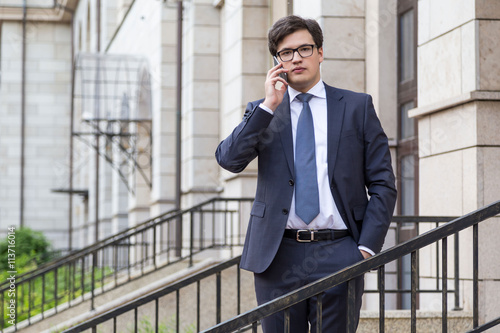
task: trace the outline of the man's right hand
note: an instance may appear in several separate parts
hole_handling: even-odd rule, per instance
[[[273,111],[277,108],[282,101],[285,93],[287,89],[288,83],[284,79],[279,76],[279,74],[288,72],[288,69],[283,68],[281,63],[272,68],[268,71],[265,83],[265,99],[262,104],[264,105]],[[276,86],[277,82],[281,82],[283,84],[278,85],[279,89],[278,90]]]

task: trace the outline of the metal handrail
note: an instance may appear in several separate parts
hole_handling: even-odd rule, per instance
[[[233,258],[186,277],[177,282],[162,289],[142,296],[134,300],[128,302],[118,307],[108,311],[96,317],[78,324],[70,328],[63,331],[62,333],[75,333],[84,331],[87,329],[95,327],[100,324],[117,317],[122,314],[132,310],[136,311],[139,306],[151,302],[157,302],[159,298],[180,290],[194,283],[198,283],[202,280],[220,273],[228,268],[235,267],[239,270],[238,266],[240,262],[241,256],[237,256]],[[217,295],[221,293],[220,286],[217,292]],[[199,321],[196,326],[199,327]],[[200,307],[198,303],[197,308]],[[177,319],[180,316],[176,316]]]
[[[459,231],[471,226],[474,226],[474,245],[477,250],[477,223],[500,213],[500,201],[477,211],[456,219],[392,248],[330,276],[320,280],[242,314],[233,319],[219,324],[203,332],[229,332],[250,328],[255,332],[260,319],[285,309],[312,296],[317,295],[334,286],[352,279],[373,269],[378,269],[380,301],[379,305],[380,317],[380,332],[384,332],[385,291],[384,284],[384,265],[411,253],[412,261],[412,307],[411,312],[412,332],[416,332],[416,293],[418,292],[416,284],[416,251],[426,246],[441,241],[443,248],[442,256],[443,264],[443,282],[441,290],[434,291],[442,294],[444,304],[448,291],[446,281],[448,276],[444,273],[446,269],[447,247],[446,238],[452,235],[456,235]],[[152,302],[158,304],[159,298],[174,291],[178,292],[181,287],[215,274],[219,279],[222,268],[215,267],[210,269],[210,274],[207,269],[199,276],[192,276],[183,280],[177,285],[172,285],[162,290],[145,295],[122,306],[111,310],[106,313],[67,329],[64,333],[77,333],[89,328],[95,329],[98,325],[112,320],[112,324],[115,330],[117,323],[117,317],[129,311],[134,311],[134,323],[136,328],[138,319],[137,312],[139,307]],[[440,223],[449,221],[452,217],[419,217],[427,222]],[[415,222],[414,218],[408,217],[396,217],[392,220],[398,223]],[[199,321],[200,301],[198,296],[196,308],[197,322],[197,328],[199,332]],[[443,304],[443,332],[446,332],[446,313],[447,307]],[[217,322],[220,322],[220,300],[217,304]],[[235,266],[241,257],[237,257],[230,260]],[[220,297],[220,283],[218,281],[216,294]],[[477,327],[477,310],[474,315],[474,326]],[[156,328],[158,328],[158,312],[155,313]],[[474,257],[477,266],[477,251],[475,251]],[[477,290],[477,276],[473,288]],[[481,332],[480,327],[472,332]],[[238,294],[238,314],[239,312],[239,292]],[[178,308],[175,318],[179,317]],[[477,291],[474,297],[477,299]],[[179,297],[175,302],[179,303]],[[177,318],[177,328],[179,326]]]
[[[24,273],[17,276],[17,281],[22,282],[30,277],[38,275],[42,272],[49,271],[60,265],[72,260],[72,258],[76,258],[82,255],[85,255],[102,248],[121,238],[129,235],[131,231],[140,229],[162,221],[179,211],[174,209],[147,220],[135,226],[133,226],[105,238],[84,248],[72,251],[65,255],[45,263],[30,271]],[[0,284],[0,292],[2,292],[4,286],[9,283],[3,280]]]
[[[500,214],[500,200],[492,204],[449,222],[403,243],[335,273],[257,307],[232,319],[219,324],[202,332],[207,333],[224,333],[231,332],[256,323],[265,317],[290,308],[293,305],[318,295],[333,287],[346,282],[350,284],[353,279],[365,273],[375,269],[380,271],[386,264],[411,253],[412,265],[416,263],[416,251],[437,242],[442,241],[444,259],[446,252],[446,239],[464,229],[473,226],[474,265],[473,294],[474,301],[473,322],[474,328],[478,327],[478,284],[477,267],[478,255],[477,251],[478,243],[478,223],[494,216]],[[416,272],[412,268],[412,295],[411,320],[412,332],[416,332],[416,294],[414,289],[416,285]],[[447,295],[446,274],[443,274],[443,302],[442,316],[443,332],[446,332]],[[348,297],[348,314],[354,307],[354,297]],[[354,328],[348,317],[348,332],[354,332]],[[384,311],[384,306],[380,306],[380,317],[383,323]],[[383,305],[383,290],[380,300]],[[443,273],[445,272],[446,265],[443,265]],[[285,316],[289,316],[289,312],[285,312]],[[385,331],[382,323],[381,330]]]
[[[94,309],[94,299],[99,288],[102,294],[145,274],[145,268],[149,268],[148,273],[161,267],[188,259],[191,266],[193,262],[193,256],[205,249],[221,246],[229,247],[242,245],[242,239],[244,235],[243,222],[239,223],[237,229],[230,235],[223,233],[222,238],[215,238],[215,231],[207,240],[201,231],[205,225],[204,216],[212,214],[212,220],[222,217],[223,223],[219,228],[226,228],[234,216],[240,213],[241,205],[253,203],[253,198],[213,198],[187,209],[163,214],[81,250],[17,278],[15,284],[20,298],[16,303],[16,321],[13,329],[17,330],[17,324],[25,318],[30,326],[34,315],[41,312],[40,320],[47,316],[46,310],[55,309],[52,314],[58,313],[58,306],[64,302],[70,307],[90,299],[90,308]],[[169,239],[175,234],[171,231],[178,220],[187,222],[186,228],[191,229],[190,239],[186,241],[179,255]],[[10,286],[0,286],[0,311],[3,313]],[[36,284],[42,285],[42,302],[35,305],[32,291]],[[0,333],[7,326],[3,316],[0,316]],[[47,285],[48,276],[53,279],[53,285]],[[160,263],[157,257],[161,257],[167,261]],[[230,205],[236,205],[236,209],[229,209]],[[167,234],[166,240],[161,238],[163,234]],[[111,272],[105,271],[106,267],[110,267]],[[121,280],[124,274],[126,282]],[[192,231],[195,227],[199,232]],[[225,206],[218,209],[218,205]],[[135,256],[135,261],[130,260]],[[114,282],[114,286],[108,285]]]

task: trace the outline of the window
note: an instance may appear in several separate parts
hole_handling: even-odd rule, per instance
[[[417,41],[417,0],[398,0],[398,104],[398,119],[397,166],[398,192],[398,215],[418,215],[418,131],[414,119],[408,117],[408,112],[417,106],[417,65],[416,61]],[[405,256],[398,261],[398,289],[411,289],[410,256]],[[418,235],[415,223],[406,223],[399,226],[398,231],[399,242],[403,242]],[[410,294],[405,293],[398,297],[398,308],[407,309],[411,308]]]

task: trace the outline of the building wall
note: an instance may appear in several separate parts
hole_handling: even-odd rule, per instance
[[[66,188],[68,183],[69,119],[70,110],[71,64],[71,27],[66,24],[55,24],[41,21],[26,23],[26,70],[25,93],[25,139],[24,196],[24,226],[43,231],[57,248],[67,248],[68,212],[68,195],[52,193],[53,189]],[[23,37],[21,23],[4,21],[1,28],[1,58],[0,111],[2,120],[0,122],[0,216],[1,234],[6,231],[8,225],[21,225],[20,216],[21,143],[22,47]]]
[[[418,119],[420,155],[420,214],[425,215],[443,215],[460,216],[498,200],[500,196],[499,184],[500,174],[500,138],[496,129],[500,119],[500,68],[497,60],[500,55],[500,4],[496,1],[437,1],[421,0],[419,4],[419,19],[418,64],[419,85],[418,90],[419,107],[411,112]],[[497,217],[479,225],[479,299],[480,323],[495,318],[500,310],[498,304],[490,295],[498,295],[500,288],[498,268],[492,264],[499,254],[495,241],[500,235]],[[472,275],[472,230],[468,229],[460,234],[460,290],[463,296],[462,305],[467,311],[472,309],[471,279]],[[436,276],[435,262],[424,259],[431,255],[425,252],[421,261],[421,276],[431,278]],[[440,306],[440,299],[430,295],[421,298],[422,304]],[[421,277],[421,283],[425,285],[431,282]]]

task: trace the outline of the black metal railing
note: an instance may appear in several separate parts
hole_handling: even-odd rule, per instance
[[[453,278],[455,289],[448,289],[448,237],[454,237],[454,265],[458,264],[458,232],[471,226],[475,235],[473,241],[475,273],[477,270],[478,252],[477,223],[497,214],[500,212],[500,201],[482,209],[447,223],[452,217],[395,217],[391,228],[396,231],[403,226],[408,227],[410,223],[417,223],[416,228],[424,228],[425,223],[431,223],[426,229],[433,229],[425,233],[339,272],[238,316],[221,324],[221,309],[225,303],[234,301],[237,314],[241,312],[241,274],[237,265],[239,257],[232,259],[225,263],[185,279],[164,289],[147,295],[68,329],[64,333],[82,332],[89,329],[116,332],[117,328],[124,325],[121,321],[125,321],[134,328],[134,332],[138,332],[138,326],[141,322],[141,317],[137,314],[146,312],[141,307],[152,308],[149,312],[154,322],[151,326],[151,332],[160,330],[159,318],[174,318],[176,333],[183,331],[179,323],[183,313],[178,306],[181,302],[180,291],[196,282],[196,291],[186,303],[190,304],[189,308],[197,325],[191,328],[197,332],[210,326],[200,324],[203,308],[212,310],[212,321],[220,324],[203,332],[232,332],[238,330],[250,329],[256,332],[259,320],[274,313],[285,310],[294,304],[321,293],[325,290],[363,274],[375,270],[378,277],[378,289],[364,292],[378,292],[380,309],[379,332],[385,332],[384,314],[386,307],[386,293],[409,293],[411,298],[411,331],[416,333],[416,323],[417,295],[425,293],[440,293],[442,302],[443,333],[447,331],[448,293],[455,295],[455,309],[459,309],[459,297],[457,285],[459,278],[456,265]],[[386,289],[385,278],[387,265],[401,259],[404,255],[411,255],[411,289],[405,290],[400,288]],[[435,253],[438,269],[434,278],[437,282],[436,288],[427,289],[419,288],[419,265],[418,254],[421,249],[438,244],[431,252]],[[220,278],[222,271],[234,266],[237,271],[236,296],[223,292],[224,286]],[[212,278],[211,288],[215,290],[201,306],[200,281]],[[175,293],[175,298],[170,301],[173,305],[170,312],[159,314],[157,308],[159,303],[165,304],[164,298]],[[473,281],[474,298],[477,310],[478,281],[477,274]],[[478,325],[478,311],[474,310],[474,332],[482,332]],[[494,321],[481,326],[486,329],[499,323]],[[393,233],[396,243],[399,233]],[[127,313],[133,313],[133,316],[121,316]],[[348,308],[353,309],[352,304]],[[351,333],[353,328],[351,323]]]
[[[222,304],[231,302],[231,309],[237,314],[241,313],[242,295],[242,278],[239,263],[242,256],[238,256],[198,272],[160,290],[144,295],[139,298],[72,327],[63,331],[63,333],[76,333],[91,329],[94,331],[119,332],[121,328],[127,327],[134,332],[143,332],[145,327],[140,327],[144,322],[144,317],[148,318],[148,325],[152,333],[160,331],[168,324],[169,332],[200,331],[203,319],[207,320],[207,315],[213,324],[222,322]],[[231,270],[232,290],[223,287],[222,279],[223,273]],[[181,311],[182,302],[181,295],[188,297],[188,311]],[[172,316],[165,312],[162,304],[169,304],[170,310],[176,313]],[[122,317],[128,324],[120,323],[117,318],[127,313],[132,315]],[[169,323],[161,323],[164,318],[171,318]],[[183,292],[191,286],[191,294]],[[230,283],[226,280],[226,284]]]
[[[417,286],[418,282],[417,261],[419,251],[438,242],[441,247],[441,284],[440,288],[441,296],[441,318],[442,332],[447,332],[448,326],[448,238],[453,237],[464,229],[472,227],[472,266],[473,276],[472,283],[473,315],[472,332],[481,332],[500,323],[500,318],[494,320],[479,326],[479,292],[478,263],[479,259],[478,246],[478,223],[494,216],[500,214],[500,200],[481,209],[449,222],[381,253],[374,256],[276,299],[261,305],[232,319],[219,324],[202,332],[207,333],[232,332],[251,325],[253,332],[257,332],[257,323],[262,319],[277,312],[284,311],[285,325],[290,319],[289,307],[312,297],[321,295],[324,291],[342,283],[348,283],[347,320],[348,333],[355,332],[355,323],[350,319],[355,317],[353,313],[354,309],[354,278],[372,270],[377,270],[378,277],[379,307],[379,332],[385,332],[385,265],[406,255],[411,255],[411,332],[415,333],[417,325]],[[321,312],[317,324],[316,331],[321,333]],[[317,297],[318,304],[316,308],[321,309],[321,297]],[[284,330],[289,333],[289,326]]]
[[[246,229],[246,224],[253,198],[214,198],[188,209],[177,212],[171,212],[150,220],[44,266],[32,272],[16,277],[15,323],[11,325],[4,316],[10,288],[7,284],[0,287],[0,332],[4,332],[6,327],[13,326],[16,332],[19,323],[23,320],[23,327],[56,313],[62,308],[67,308],[90,300],[90,309],[94,309],[96,296],[114,289],[145,274],[165,266],[183,261],[192,266],[195,255],[207,249],[226,247],[231,249],[242,245]],[[174,236],[179,233],[184,235],[182,242],[178,242]],[[183,230],[175,230],[179,224]]]

